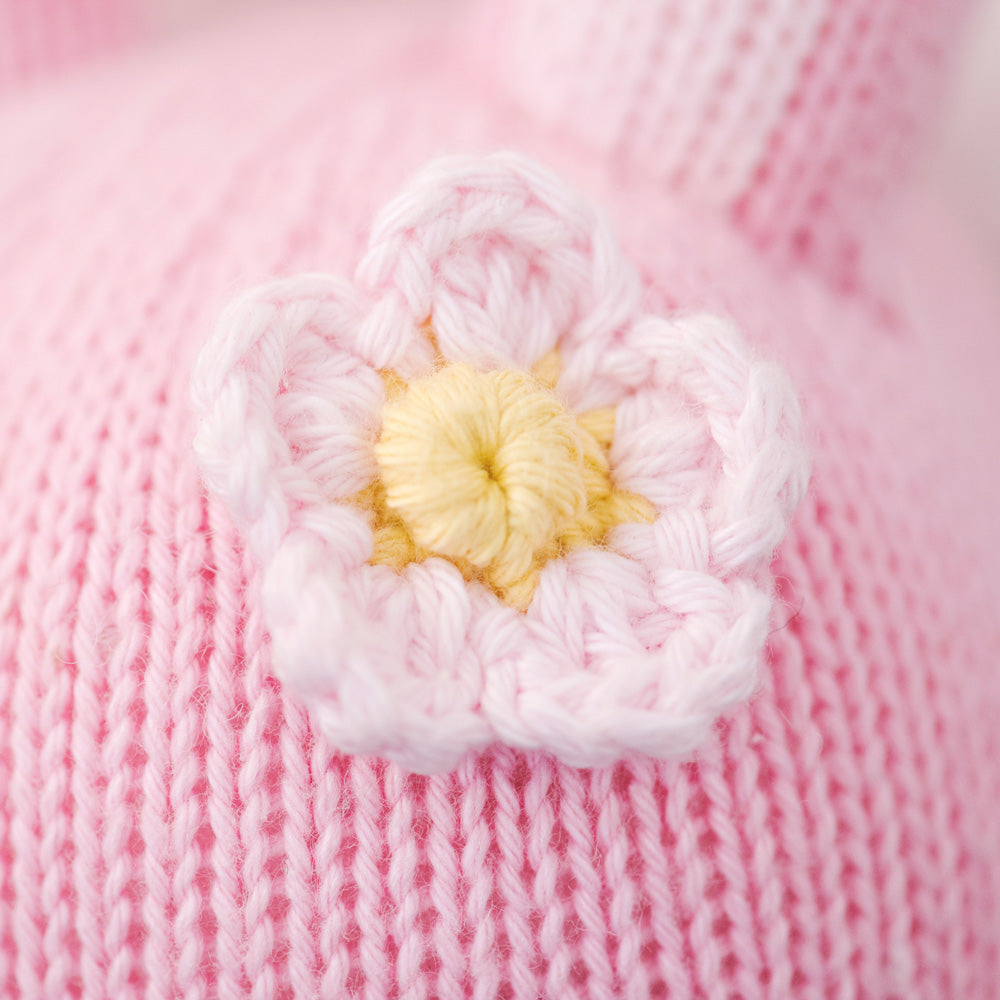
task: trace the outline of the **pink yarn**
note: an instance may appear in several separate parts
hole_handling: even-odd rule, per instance
[[[682,194],[690,202],[722,209],[761,249],[780,257],[806,258],[834,282],[850,287],[870,281],[865,258],[869,235],[886,222],[893,183],[933,117],[937,81],[967,4],[954,0],[869,4],[856,0],[805,0],[792,4],[777,0],[724,4],[671,0],[581,0],[567,18],[564,0],[491,0],[484,23],[505,42],[497,47],[499,67],[513,93],[559,134],[576,138],[624,170]]]
[[[1,108],[0,214],[0,789],[0,995],[12,997],[434,997],[445,998],[848,997],[992,1000],[1000,977],[1000,765],[995,493],[999,306],[961,235],[893,157],[869,161],[881,208],[901,219],[898,230],[864,225],[868,194],[838,186],[841,215],[795,210],[774,220],[813,219],[824,241],[841,218],[866,265],[864,283],[849,287],[789,236],[784,256],[763,254],[728,206],[642,174],[640,166],[553,131],[486,72],[463,27],[410,5],[387,12],[332,6],[274,12],[191,39],[134,64],[70,79]],[[730,715],[689,763],[632,756],[612,767],[578,770],[541,751],[493,747],[436,776],[411,775],[380,759],[337,754],[274,675],[255,566],[223,504],[203,491],[193,453],[192,367],[227,301],[277,275],[353,273],[374,215],[433,157],[516,148],[577,188],[608,217],[639,275],[641,312],[730,315],[757,354],[779,360],[797,388],[814,465],[812,485],[772,566],[779,603],[756,698]],[[835,94],[890,77],[876,53],[860,47],[852,69],[824,77]],[[716,134],[706,118],[702,140],[684,155],[693,177]],[[910,102],[916,87],[902,80],[879,99]],[[827,18],[871,6],[830,0]],[[929,5],[886,1],[899,19]],[[742,101],[747,92],[720,87],[720,100]],[[821,131],[823,110],[800,113]]]
[[[115,50],[136,38],[142,18],[138,3],[130,0],[0,0],[0,99],[8,92],[95,57]]]

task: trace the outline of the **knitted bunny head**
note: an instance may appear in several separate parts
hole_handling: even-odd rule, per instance
[[[928,2],[487,4],[469,24],[465,5],[262,5],[255,14],[0,103],[0,288],[0,789],[0,995],[7,997],[504,998],[889,997],[991,1000],[1000,977],[998,690],[996,464],[991,461],[1000,310],[959,232],[906,177],[904,162],[959,5]]]

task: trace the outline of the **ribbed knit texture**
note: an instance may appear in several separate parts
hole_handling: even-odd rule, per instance
[[[127,0],[0,0],[0,99],[6,93],[76,64],[114,50],[136,37],[142,18],[136,4]]]
[[[731,3],[721,0],[581,0],[568,17],[563,0],[496,0],[490,27],[504,39],[497,59],[515,94],[559,133],[572,135],[622,169],[683,192],[690,201],[723,208],[759,247],[780,257],[806,257],[838,285],[851,287],[871,281],[863,259],[867,234],[884,224],[888,200],[925,129],[935,120],[937,86],[966,3],[961,0],[873,3],[862,0],[765,0]]]
[[[871,295],[845,295],[807,269],[766,261],[724,215],[697,208],[564,142],[464,68],[478,61],[435,20],[331,9],[273,15],[169,48],[142,66],[107,70],[0,110],[0,197],[0,789],[0,997],[508,998],[993,998],[1000,978],[1000,645],[995,450],[1000,315],[959,239],[931,205],[912,199],[905,232],[868,237],[864,252],[902,272]],[[802,398],[814,460],[814,483],[774,566],[782,601],[758,698],[730,718],[691,763],[654,764],[637,757],[609,770],[576,771],[545,756],[494,748],[441,777],[412,777],[381,761],[335,756],[272,675],[248,559],[221,505],[207,499],[194,466],[189,388],[193,359],[231,296],[275,274],[350,270],[375,211],[432,155],[516,147],[572,179],[609,213],[646,282],[649,305],[728,311],[757,348],[785,364]]]

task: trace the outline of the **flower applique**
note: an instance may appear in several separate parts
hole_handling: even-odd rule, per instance
[[[346,752],[383,755],[419,773],[447,770],[467,752],[495,741],[549,751],[575,766],[603,765],[636,751],[660,757],[689,753],[718,716],[753,694],[772,604],[768,562],[808,484],[796,396],[779,368],[754,357],[730,322],[711,315],[650,316],[642,312],[641,284],[600,217],[548,173],[520,157],[499,155],[435,162],[379,215],[353,282],[311,274],[263,286],[229,307],[198,361],[192,390],[200,421],[195,447],[207,487],[225,502],[261,567],[260,599],[277,676],[309,706],[327,739]]]

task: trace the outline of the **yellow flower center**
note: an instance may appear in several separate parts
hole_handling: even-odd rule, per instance
[[[558,358],[546,357],[533,374],[521,371],[480,371],[461,363],[450,364],[407,385],[390,374],[381,430],[375,449],[380,478],[358,499],[375,511],[373,562],[399,566],[435,555],[451,560],[467,578],[483,581],[503,600],[522,610],[529,604],[541,569],[548,560],[578,545],[599,543],[610,528],[622,522],[651,521],[655,511],[646,499],[613,487],[607,456],[614,428],[614,409],[598,410],[577,417],[566,409],[550,386],[558,372]]]

